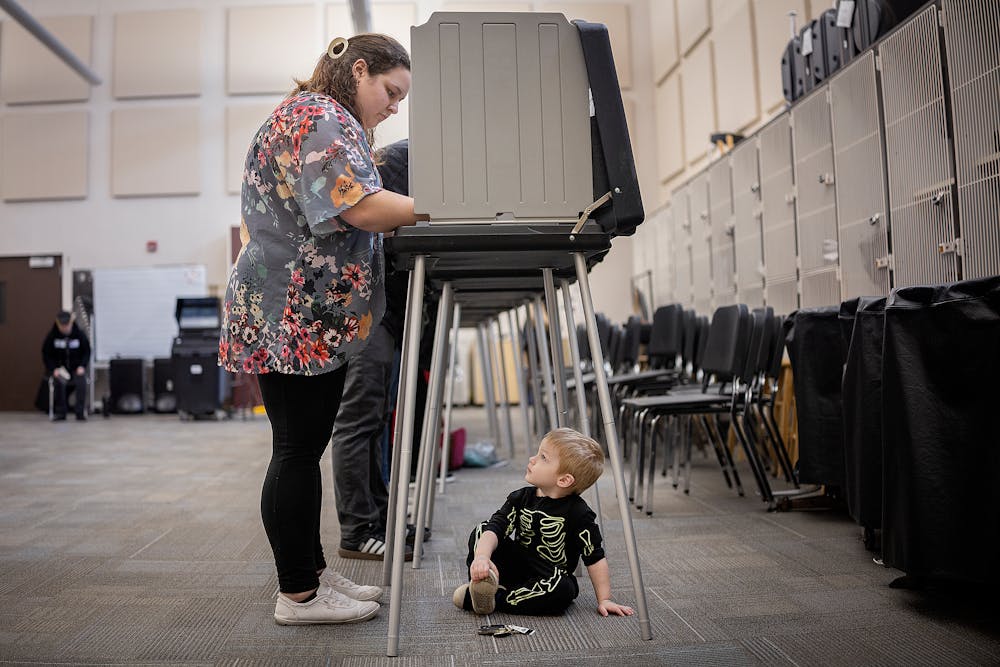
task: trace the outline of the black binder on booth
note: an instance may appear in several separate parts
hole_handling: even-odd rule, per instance
[[[221,320],[219,297],[206,297],[188,298],[182,297],[177,299],[175,313],[180,333],[174,340],[171,354],[177,410],[181,417],[216,416],[222,408],[225,395],[226,374],[218,367],[218,349]]]

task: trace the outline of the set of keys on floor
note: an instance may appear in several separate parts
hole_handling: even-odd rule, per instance
[[[478,635],[491,635],[495,637],[501,637],[508,636],[512,634],[517,634],[530,635],[534,634],[535,630],[530,628],[507,624],[494,624],[492,625],[483,625],[478,630]]]

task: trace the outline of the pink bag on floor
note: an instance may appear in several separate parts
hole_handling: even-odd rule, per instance
[[[449,470],[456,470],[463,466],[466,441],[466,430],[463,428],[458,428],[451,432],[451,439],[449,461]]]

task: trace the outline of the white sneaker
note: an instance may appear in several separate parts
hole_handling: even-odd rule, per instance
[[[306,602],[298,603],[291,600],[281,593],[278,594],[274,615],[275,621],[282,625],[327,624],[360,622],[374,617],[381,606],[376,602],[354,600],[334,590],[328,586],[321,584],[314,598]]]
[[[342,594],[355,600],[362,601],[375,601],[379,599],[383,592],[380,587],[371,585],[360,585],[355,583],[339,573],[327,567],[319,577],[320,585],[325,585]]]

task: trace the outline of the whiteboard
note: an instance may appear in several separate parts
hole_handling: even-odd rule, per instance
[[[181,297],[206,297],[206,269],[204,265],[182,265],[176,266],[92,270],[93,284],[95,361],[106,362],[115,357],[151,359],[170,356],[172,343],[178,332],[175,316],[176,298]]]

